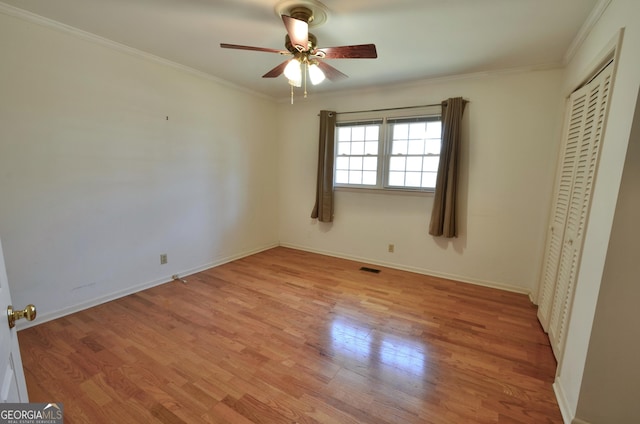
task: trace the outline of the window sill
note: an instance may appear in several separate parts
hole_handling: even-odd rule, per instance
[[[378,194],[404,195],[413,196],[431,196],[434,194],[434,190],[418,190],[395,188],[377,188],[353,187],[335,186],[333,191],[340,192],[369,193]]]

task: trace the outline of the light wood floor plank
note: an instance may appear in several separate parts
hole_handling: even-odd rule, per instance
[[[18,332],[31,402],[64,402],[66,423],[350,423],[433,423],[562,423],[552,387],[556,365],[547,339],[536,319],[536,309],[524,295],[380,267],[380,274],[364,273],[356,262],[284,248],[276,248],[187,277],[188,283],[172,282]]]

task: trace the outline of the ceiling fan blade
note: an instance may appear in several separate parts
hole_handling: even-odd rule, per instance
[[[274,78],[279,76],[283,74],[284,70],[289,62],[291,60],[289,59],[280,64],[263,75],[262,78]]]
[[[287,30],[291,43],[298,51],[308,51],[308,26],[307,22],[297,19],[291,17],[286,15],[282,15],[282,19],[285,26]]]
[[[221,43],[220,46],[221,48],[234,49],[244,50],[257,51],[274,53],[287,54],[291,53],[287,51],[268,48],[256,47],[240,45],[233,44]]]
[[[375,44],[363,44],[361,45],[356,45],[322,48],[316,50],[315,54],[326,59],[346,59],[369,58],[377,58],[377,52]]]
[[[318,60],[318,66],[323,72],[326,78],[332,81],[336,81],[348,78],[348,76],[332,66],[324,62]]]

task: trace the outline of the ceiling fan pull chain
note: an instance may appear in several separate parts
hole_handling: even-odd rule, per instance
[[[293,105],[294,99],[294,89],[292,84],[290,84],[291,92],[291,105]]]
[[[304,64],[305,68],[303,73],[304,75],[304,97],[306,100],[307,96],[307,80],[308,66],[308,62],[305,60]]]

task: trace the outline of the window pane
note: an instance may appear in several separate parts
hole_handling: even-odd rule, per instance
[[[370,141],[375,141],[377,142],[379,138],[379,126],[375,125],[377,126],[367,126],[365,132],[365,140]]]
[[[435,188],[437,176],[437,172],[423,172],[422,181],[422,187],[426,187]]]
[[[377,157],[364,157],[363,160],[363,169],[369,171],[376,171],[377,169]]]
[[[355,171],[351,170],[349,174],[349,183],[352,184],[361,184],[362,178],[362,171]]]
[[[364,155],[364,147],[365,143],[363,142],[354,142],[352,143],[351,144],[351,155]]]
[[[374,142],[366,142],[365,145],[365,152],[363,153],[370,155],[377,155],[378,153],[378,142],[376,141]]]
[[[419,172],[422,171],[422,157],[409,157],[407,158],[406,167],[407,171],[415,171]]]
[[[338,170],[340,171],[336,171],[335,178],[335,182],[339,184],[347,184],[349,180],[348,175],[349,177],[349,172],[345,170]]]
[[[404,157],[391,157],[389,167],[390,171],[404,171],[405,169],[406,158]]]
[[[395,124],[393,127],[393,138],[396,139],[407,139],[408,137],[408,124]]]
[[[338,130],[338,141],[350,141],[351,139],[351,128],[349,127],[339,127]]]
[[[349,165],[349,158],[347,157],[338,157],[336,161],[336,169],[341,170],[343,170],[348,169]]]
[[[390,152],[394,155],[405,154],[406,156],[408,148],[407,141],[408,140],[394,140],[392,143],[392,152]]]
[[[426,171],[437,172],[438,168],[439,160],[439,156],[427,156],[429,157],[424,157],[423,162],[423,171]]]
[[[409,138],[412,139],[424,139],[426,134],[426,126],[424,122],[420,122],[422,123],[411,123],[409,129]]]
[[[406,173],[405,182],[405,186],[412,187],[420,187],[421,185],[421,176],[422,176],[420,172],[408,172]]]
[[[350,157],[350,160],[349,169],[354,170],[362,170],[363,161],[363,157]]]
[[[352,143],[346,142],[342,142],[338,143],[338,155],[348,155],[350,154],[351,144]]]
[[[426,149],[425,153],[428,154],[435,154],[439,155],[440,154],[441,146],[441,141],[438,137],[438,139],[426,139]]]
[[[404,172],[396,172],[393,171],[389,172],[389,185],[392,186],[403,186],[404,184]]]
[[[441,121],[431,121],[427,123],[426,135],[424,135],[428,138],[435,138],[440,139],[441,137]]]
[[[376,180],[376,172],[374,171],[364,171],[362,175],[363,177],[362,184],[369,185],[376,185],[377,181]]]
[[[413,155],[423,155],[424,153],[425,141],[424,139],[418,139],[416,140],[409,140],[408,145],[408,154]]]
[[[365,131],[365,127],[363,126],[354,126],[356,127],[352,127],[352,132],[351,139],[354,141],[364,141],[365,139],[365,135],[364,137]]]

